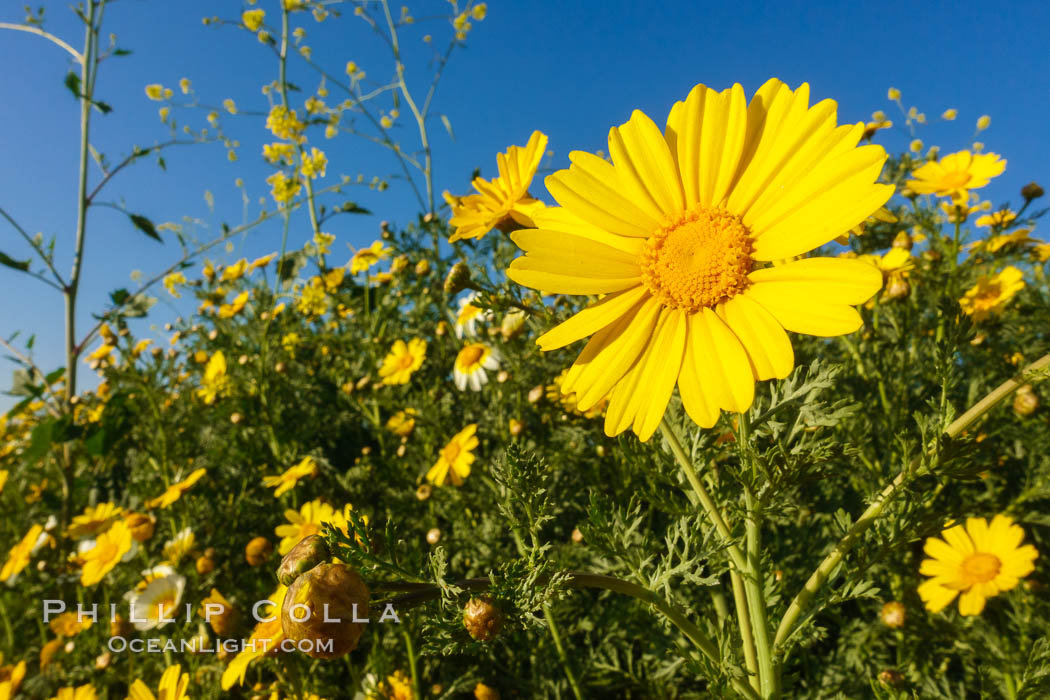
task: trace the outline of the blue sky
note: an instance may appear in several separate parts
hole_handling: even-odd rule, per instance
[[[661,123],[671,104],[698,82],[721,88],[740,81],[749,95],[769,77],[811,84],[813,99],[836,98],[840,121],[860,121],[882,108],[900,125],[904,120],[885,96],[892,84],[933,123],[917,135],[944,153],[970,146],[976,117],[989,113],[993,126],[979,138],[1010,161],[1006,173],[984,191],[995,204],[1017,196],[1018,187],[1031,180],[1049,183],[1050,143],[1045,125],[1050,106],[1050,59],[1040,38],[1050,22],[1050,7],[1043,3],[882,2],[878,3],[784,2],[494,2],[446,70],[434,110],[447,115],[457,136],[453,142],[436,119],[432,125],[437,191],[466,192],[473,167],[494,175],[496,153],[539,129],[549,134],[553,168],[564,166],[570,149],[602,150],[609,126],[623,122],[638,107]],[[214,105],[231,96],[242,111],[268,108],[259,86],[277,77],[273,54],[243,29],[202,26],[203,15],[237,19],[244,6],[232,0],[119,0],[107,9],[106,27],[132,55],[104,63],[97,94],[115,110],[94,120],[96,146],[116,161],[134,144],[149,145],[168,137],[142,87],[153,82],[176,88],[179,78],[190,77],[202,102]],[[0,112],[0,205],[30,231],[57,235],[60,270],[68,270],[73,227],[78,109],[62,81],[71,64],[66,54],[38,37],[0,31],[0,91],[4,105]],[[226,131],[241,142],[238,162],[230,163],[219,145],[182,147],[166,152],[166,172],[148,160],[116,178],[106,198],[160,222],[192,217],[214,235],[221,222],[241,223],[245,206],[233,180],[244,178],[254,212],[271,170],[258,153],[267,135],[259,118],[241,116],[224,119]],[[118,212],[100,208],[91,212],[81,326],[115,288],[130,286],[131,271],[155,272],[179,254],[173,241],[162,246],[135,231]],[[62,354],[61,299],[53,290],[14,272],[0,268],[0,332],[6,337],[18,329],[37,335],[35,358],[46,370],[59,365]],[[390,75],[390,62],[369,29],[343,4],[345,17],[318,25],[306,12],[294,15],[318,61],[338,75],[351,58],[378,80]],[[364,246],[374,239],[380,218],[405,224],[419,211],[408,188],[394,180],[388,192],[359,191],[350,195],[377,215],[334,219],[329,228],[341,245]],[[387,176],[397,171],[387,152],[347,135],[328,142],[318,133],[310,139],[329,154],[328,183],[341,173]],[[421,87],[430,74],[422,36],[430,32],[441,46],[449,30],[445,20],[410,27],[404,34],[410,86]],[[270,253],[279,246],[280,227],[273,222],[238,240],[230,258]],[[79,47],[83,34],[64,2],[49,4],[47,28]],[[0,221],[0,251],[22,260],[28,252],[13,230]],[[135,332],[145,334],[180,311],[160,294],[163,302]],[[293,60],[289,79],[309,90],[316,86],[315,73]],[[449,13],[445,0],[410,4],[416,18]],[[891,149],[903,149],[912,136],[899,130],[879,138]],[[0,21],[20,22],[22,3],[7,2],[0,11]],[[293,246],[306,240],[308,225],[301,216],[291,230]],[[205,111],[179,115],[180,122],[203,126]],[[960,110],[957,122],[941,123],[937,118],[948,106]],[[259,0],[270,21],[277,16],[277,0]],[[410,123],[400,121],[405,143],[412,144]],[[205,204],[204,191],[214,193],[214,211]],[[9,384],[4,367],[0,387]]]

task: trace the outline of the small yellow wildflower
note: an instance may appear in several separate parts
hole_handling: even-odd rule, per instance
[[[267,178],[266,182],[272,186],[271,195],[277,204],[286,204],[292,201],[298,194],[301,188],[301,181],[297,178],[289,178],[282,172],[279,171]]]
[[[315,477],[318,472],[318,466],[314,457],[308,455],[297,464],[289,468],[281,474],[276,476],[265,476],[263,480],[264,486],[268,488],[275,488],[274,497],[279,497],[296,486],[299,480],[308,477]]]
[[[163,86],[159,84],[150,84],[145,87],[145,93],[150,100],[159,101],[163,99]]]
[[[199,480],[203,477],[206,472],[206,468],[198,468],[192,472],[184,479],[171,485],[158,497],[148,501],[144,504],[146,508],[157,508],[164,509],[171,505],[175,502]]]
[[[185,276],[182,272],[174,272],[167,275],[163,278],[163,284],[171,296],[180,299],[181,295],[178,289],[178,285],[184,285],[188,282]]]
[[[304,153],[302,157],[302,163],[300,171],[303,176],[311,179],[315,179],[325,176],[327,161],[325,154],[317,148],[313,147],[310,154]]]
[[[111,527],[98,538],[94,547],[80,555],[84,563],[81,572],[81,584],[86,587],[99,583],[116,565],[131,548],[132,542],[131,532],[125,521],[121,519],[113,523]]]
[[[959,302],[963,312],[972,317],[975,322],[979,322],[1000,311],[1012,297],[1018,293],[1025,285],[1022,271],[1014,266],[1008,266],[994,276],[982,275],[975,286],[966,292]]]
[[[242,23],[249,31],[256,32],[261,28],[265,15],[265,11],[261,9],[257,9],[255,10],[247,10],[242,13]]]
[[[390,385],[407,384],[413,373],[420,368],[426,356],[427,342],[422,338],[413,338],[407,344],[402,340],[396,341],[388,355],[384,358],[382,366],[379,371],[383,384]]]
[[[357,251],[353,256],[351,260],[351,274],[356,274],[367,270],[381,260],[389,256],[391,250],[383,246],[382,241],[375,241],[368,247]]]
[[[228,390],[227,364],[223,353],[220,349],[208,361],[202,380],[202,386],[195,393],[208,405],[213,404],[217,398],[224,394]]]
[[[451,439],[441,451],[438,460],[428,471],[426,475],[427,481],[439,486],[444,485],[450,481],[454,486],[461,486],[470,473],[472,463],[476,460],[473,451],[478,445],[479,441],[476,435],[477,424],[470,424]]]

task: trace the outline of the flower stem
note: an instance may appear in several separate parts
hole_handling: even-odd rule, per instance
[[[916,458],[884,488],[819,565],[792,601],[777,630],[774,645],[778,647],[789,638],[802,611],[807,607],[821,587],[850,550],[883,511],[909,476],[914,476],[920,458]],[[1050,366],[1050,353],[1024,368],[1018,375],[1003,383],[980,400],[945,429],[945,435],[951,439],[956,438],[981,417],[1025,382],[1032,379],[1032,375]]]
[[[573,693],[576,700],[583,700],[582,693],[575,675],[571,667],[561,639],[559,630],[549,603],[544,603],[542,607],[546,621],[560,661]]]

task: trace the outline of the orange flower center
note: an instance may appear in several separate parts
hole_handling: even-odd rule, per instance
[[[964,559],[961,566],[963,572],[965,576],[972,584],[989,582],[997,576],[1001,567],[1001,561],[994,555],[981,552],[975,552]]]
[[[663,305],[693,313],[732,297],[746,288],[752,265],[751,253],[753,249],[751,233],[738,217],[723,210],[701,207],[685,213],[661,228],[648,239],[643,250],[641,263],[643,283]]]
[[[960,188],[964,186],[970,181],[971,177],[970,173],[963,171],[953,171],[945,174],[940,182],[945,189],[951,189]]]
[[[484,348],[480,345],[470,345],[462,349],[459,355],[459,359],[461,367],[468,368],[476,364],[484,353]]]
[[[441,452],[442,458],[451,465],[453,464],[460,454],[462,450],[459,444],[453,441],[444,447]]]
[[[414,362],[414,358],[412,354],[408,353],[409,354],[402,355],[399,362],[401,368],[406,369],[410,369]]]

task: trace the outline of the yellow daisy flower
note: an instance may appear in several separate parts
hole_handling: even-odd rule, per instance
[[[450,481],[454,486],[461,486],[471,470],[471,465],[476,459],[472,452],[479,443],[476,433],[477,424],[470,424],[451,439],[441,451],[438,460],[427,472],[426,479],[433,484],[440,486],[446,484]]]
[[[944,156],[939,161],[927,162],[912,173],[915,179],[909,180],[904,185],[919,194],[933,194],[937,196],[949,197],[958,202],[965,202],[971,190],[986,186],[992,178],[1001,174],[1005,169],[1007,162],[994,153],[982,154],[973,154],[969,151],[961,151]]]
[[[26,662],[23,660],[17,664],[0,667],[0,700],[8,700],[15,696],[25,675],[26,669]],[[0,653],[0,663],[4,658]]]
[[[186,527],[180,531],[163,545],[162,554],[164,558],[164,562],[172,566],[176,566],[182,559],[190,554],[196,545],[196,539],[192,528]],[[154,582],[150,580],[150,585]]]
[[[29,563],[31,555],[41,546],[48,536],[41,525],[33,525],[22,539],[10,549],[8,557],[0,571],[0,580],[10,584],[14,583],[15,578]]]
[[[488,381],[486,370],[497,370],[499,366],[499,356],[491,346],[483,343],[469,343],[462,348],[457,355],[453,370],[453,376],[455,384],[459,390],[464,391],[469,386],[472,391],[479,391]]]
[[[162,675],[158,687],[158,692],[156,697],[152,692],[141,680],[136,679],[128,691],[128,700],[188,700],[187,689],[189,681],[189,673],[181,673],[181,666],[177,664],[167,668]]]
[[[165,492],[156,498],[149,500],[144,504],[146,508],[158,508],[162,509],[166,508],[174,503],[202,477],[206,472],[206,468],[198,468],[192,472],[184,479],[168,487]]]
[[[267,476],[263,477],[264,487],[275,488],[274,497],[278,497],[295,487],[300,479],[317,476],[318,467],[315,459],[311,456],[306,456],[299,463],[289,468],[281,474],[276,476]]]
[[[1025,285],[1022,271],[1014,266],[1008,266],[995,276],[983,275],[978,278],[976,285],[966,292],[959,302],[963,312],[972,317],[975,322],[979,322],[1000,311],[1012,297],[1018,293]]]
[[[271,254],[258,258],[253,261],[249,264],[249,272],[264,267],[277,257],[277,253],[271,253]]]
[[[9,470],[0,470],[0,493],[2,493],[4,486],[5,486],[9,476]]]
[[[976,241],[969,246],[972,252],[982,252],[993,253],[1003,248],[1014,246],[1023,247],[1035,245],[1041,242],[1037,239],[1031,238],[1029,234],[1031,233],[1031,229],[1019,229],[1007,234],[999,234],[982,241]]]
[[[202,386],[195,393],[208,405],[212,404],[228,390],[229,380],[227,373],[227,365],[224,354],[220,349],[209,360],[202,378]]]
[[[179,298],[181,297],[178,286],[187,284],[187,280],[184,274],[180,271],[167,274],[163,279],[163,285],[172,297]]]
[[[984,215],[978,218],[975,222],[976,227],[990,227],[994,228],[1003,227],[1013,222],[1016,218],[1016,213],[1008,209],[1004,209],[988,214]]]
[[[389,256],[391,249],[384,247],[381,241],[376,240],[369,247],[356,251],[351,259],[351,274],[356,274],[360,272],[366,271],[381,260]]]
[[[245,673],[249,664],[267,654],[275,654],[284,636],[281,620],[281,611],[287,587],[281,584],[267,599],[274,605],[261,607],[260,615],[261,621],[256,624],[248,642],[243,645],[243,649],[230,663],[221,676],[221,686],[224,691],[244,682]]]
[[[575,392],[565,392],[561,389],[568,374],[568,370],[563,370],[553,380],[551,384],[546,386],[546,396],[550,401],[560,404],[565,412],[589,418],[593,418],[602,414],[608,401],[607,397],[602,400],[586,411],[580,411]]]
[[[343,511],[338,512],[330,505],[318,499],[316,499],[303,505],[299,511],[290,509],[285,511],[285,516],[289,523],[275,527],[275,534],[282,538],[278,547],[278,552],[282,555],[286,554],[300,541],[308,536],[321,533],[321,525],[328,522],[335,528],[345,533],[348,523],[346,513],[353,508],[350,504],[345,505]]]
[[[92,617],[86,616],[81,616],[78,620],[78,613],[70,611],[61,614],[50,620],[49,627],[57,636],[66,637],[70,638],[91,627],[93,623]]]
[[[240,294],[229,304],[220,305],[218,312],[219,318],[226,319],[234,317],[242,311],[250,297],[250,291],[245,291]]]
[[[446,201],[450,204],[453,215],[449,224],[457,229],[450,238],[450,242],[472,238],[479,239],[494,228],[509,229],[534,226],[530,213],[543,208],[544,204],[528,195],[528,189],[547,147],[547,136],[535,130],[524,148],[512,144],[507,151],[497,155],[499,176],[491,181],[478,177],[473,180],[472,185],[477,193],[458,198],[446,195]]]
[[[644,441],[656,430],[676,384],[687,412],[701,427],[713,427],[723,409],[742,413],[752,404],[755,380],[787,377],[795,362],[787,331],[825,337],[853,333],[863,322],[853,305],[864,303],[881,287],[881,274],[866,262],[841,258],[810,258],[770,265],[805,254],[864,221],[888,200],[894,188],[876,182],[887,154],[880,145],[858,145],[864,124],[836,126],[836,103],[829,99],[809,107],[809,85],[792,90],[775,78],[761,87],[748,105],[740,84],[720,93],[700,84],[672,108],[664,131],[639,110],[623,126],[611,129],[608,141],[613,163],[586,152],[571,152],[572,166],[546,178],[547,189],[560,205],[535,214],[537,228],[518,231],[511,237],[527,254],[514,260],[507,274],[518,283],[551,294],[606,295],[537,340],[542,350],[553,350],[593,335],[567,376],[562,390],[576,392],[580,410],[587,411],[609,394],[604,430],[612,437],[631,427]]]
[[[70,686],[60,688],[55,695],[49,700],[97,700],[97,693],[92,684],[89,683],[84,685],[76,687]],[[2,684],[0,684],[0,690],[2,690]],[[131,700],[139,700],[137,697]]]
[[[226,268],[223,272],[220,281],[223,282],[230,282],[238,280],[244,275],[248,268],[248,261],[242,258],[234,264]]]
[[[113,523],[111,527],[98,538],[94,547],[80,555],[83,562],[81,573],[81,585],[87,587],[99,583],[121,560],[130,551],[132,544],[132,537],[131,532],[124,520],[120,519]]]
[[[417,411],[411,407],[397,412],[389,418],[385,425],[386,428],[395,434],[402,437],[406,437],[411,434],[415,426],[415,416],[418,415]]]
[[[396,341],[388,355],[384,359],[379,372],[383,384],[390,385],[407,384],[414,372],[420,368],[425,358],[427,346],[426,340],[421,338],[415,338],[406,343],[401,340]]]
[[[87,507],[81,515],[74,516],[67,530],[67,536],[77,538],[96,535],[109,528],[113,521],[122,515],[124,509],[111,502],[106,502],[93,507]]]
[[[920,566],[920,574],[932,577],[918,587],[918,591],[928,610],[934,613],[941,611],[959,595],[959,612],[964,616],[980,614],[984,608],[986,599],[1013,588],[1026,576],[1032,572],[1038,553],[1032,545],[1020,546],[1024,536],[1024,530],[1006,515],[996,515],[990,524],[985,518],[968,518],[965,525],[956,525],[943,531],[942,538],[928,538],[923,549],[930,558],[923,560]]]
[[[380,682],[376,685],[375,692],[367,695],[365,700],[415,700],[416,696],[411,679],[402,671],[397,670],[391,675],[387,676],[386,680]]]

